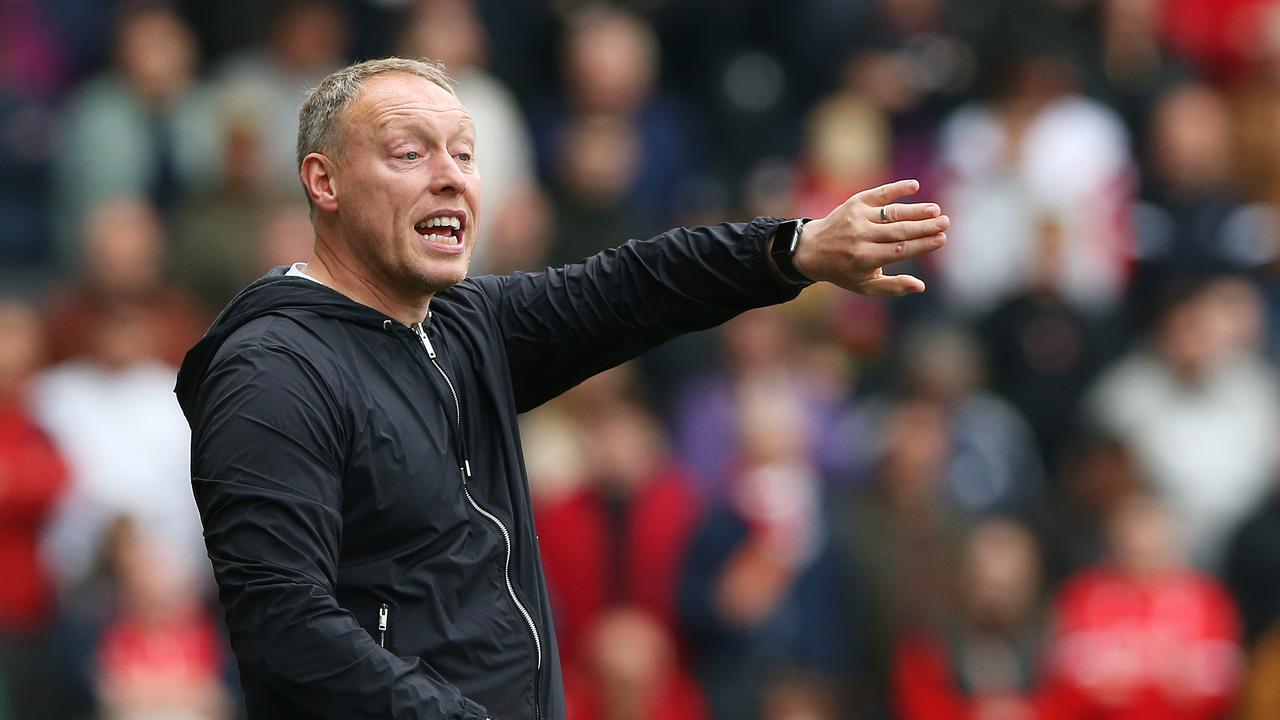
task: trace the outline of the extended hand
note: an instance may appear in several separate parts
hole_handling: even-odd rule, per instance
[[[794,258],[795,268],[814,281],[827,281],[849,290],[871,297],[889,297],[924,291],[924,282],[911,275],[885,275],[882,267],[939,249],[946,241],[945,231],[951,222],[938,205],[930,203],[902,204],[892,201],[918,192],[920,184],[915,180],[902,180],[861,192],[851,197],[825,217],[806,224]]]

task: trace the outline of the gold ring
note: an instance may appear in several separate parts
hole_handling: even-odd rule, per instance
[[[886,207],[883,206],[879,208],[880,214],[881,223],[885,223],[889,222],[886,211]]]

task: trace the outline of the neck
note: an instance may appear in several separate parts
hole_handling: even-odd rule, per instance
[[[420,322],[426,317],[431,295],[403,296],[376,279],[375,275],[369,269],[346,253],[336,252],[330,244],[317,236],[314,250],[307,261],[305,272],[318,281],[354,301],[370,307],[407,326]]]

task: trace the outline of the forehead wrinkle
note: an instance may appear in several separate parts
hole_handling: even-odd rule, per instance
[[[396,126],[426,126],[420,110],[410,109],[391,109],[375,115],[371,125],[379,129],[385,129]],[[475,124],[465,110],[454,108],[439,110],[424,110],[428,113],[435,115],[447,115],[456,114],[460,115],[449,133],[452,137],[468,131],[475,132]]]
[[[399,105],[381,109],[374,109],[371,113],[374,125],[384,127],[400,121],[417,122],[421,120],[424,113],[433,116],[442,116],[457,115],[459,124],[473,125],[473,122],[465,109],[429,105],[415,106],[411,104],[397,104]]]
[[[475,135],[475,125],[467,111],[461,108],[423,107],[412,107],[400,105],[373,112],[372,120],[370,124],[373,134],[404,126],[418,130],[427,129],[430,135],[442,134],[447,137],[454,138],[469,133]],[[440,133],[440,128],[434,126],[423,117],[424,112],[454,126]],[[451,115],[459,116],[452,122]]]

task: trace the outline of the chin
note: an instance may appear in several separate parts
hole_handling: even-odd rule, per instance
[[[426,293],[434,294],[447,289],[461,282],[466,276],[469,263],[464,261],[455,265],[451,264],[446,267],[435,267],[421,270],[415,274],[416,284]]]

